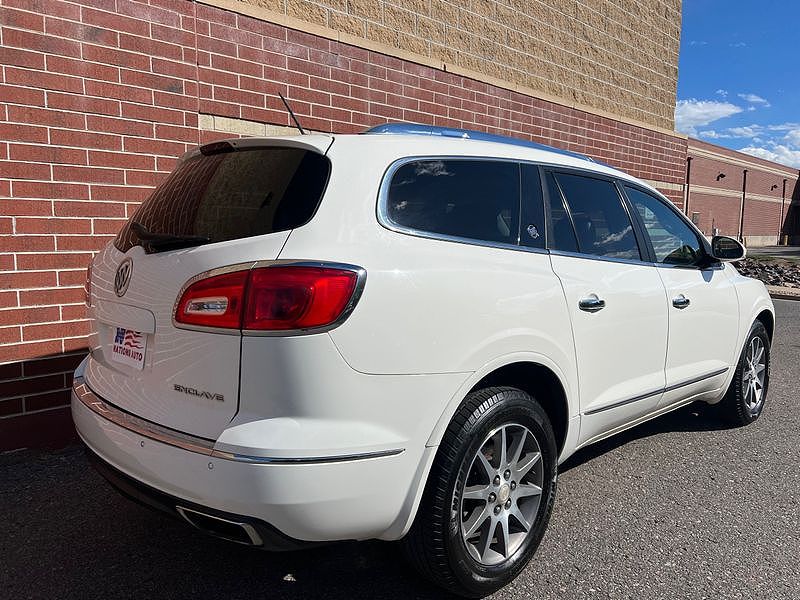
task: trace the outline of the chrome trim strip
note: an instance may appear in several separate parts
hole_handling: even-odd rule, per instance
[[[196,453],[211,456],[213,452],[214,441],[208,439],[181,433],[140,418],[115,407],[99,398],[86,384],[84,379],[76,378],[73,384],[72,391],[84,405],[98,415],[125,429],[151,439]]]
[[[664,388],[664,392],[668,392],[683,387],[720,375],[727,372],[729,369],[729,367],[725,367],[714,371],[710,373],[687,380]]]
[[[85,406],[99,416],[129,431],[161,443],[213,458],[253,464],[286,465],[335,463],[393,456],[403,453],[406,448],[400,448],[341,455],[302,457],[273,457],[245,455],[214,449],[215,442],[209,439],[182,433],[135,416],[112,405],[98,397],[86,384],[84,378],[76,377],[73,384],[72,392]]]
[[[640,395],[609,405],[589,410],[582,414],[587,416],[610,410],[667,392],[694,384],[709,379],[727,372],[730,367],[726,367],[701,376],[700,376],[650,392]]]
[[[320,464],[379,458],[398,455],[406,450],[403,448],[344,455],[312,457],[304,458],[289,458],[253,456],[230,453],[219,450],[214,451],[213,455],[220,458],[224,458],[241,462],[264,464],[281,464],[285,465],[294,464]]]
[[[639,395],[613,404],[593,409],[585,412],[584,415],[591,415],[620,407],[629,404],[664,393],[664,388],[658,390]]]

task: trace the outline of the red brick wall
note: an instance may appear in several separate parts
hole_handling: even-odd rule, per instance
[[[218,115],[282,125],[290,124],[276,93],[286,94],[305,127],[328,132],[354,132],[385,121],[404,120],[512,134],[586,153],[643,178],[675,184],[684,182],[686,140],[583,112],[470,79],[185,0],[1,0],[0,13],[2,67],[0,83],[0,450],[24,445],[61,444],[67,435],[69,374],[83,354],[88,327],[82,303],[83,273],[92,253],[108,242],[131,212],[188,147],[223,136],[198,130],[198,114]],[[683,201],[681,191],[664,190],[678,205]]]
[[[713,225],[719,228],[721,234],[737,237],[739,233],[744,172],[747,168],[746,195],[744,214],[744,236],[773,237],[776,243],[781,225],[781,203],[783,192],[783,180],[787,179],[785,204],[783,209],[785,222],[792,195],[797,184],[798,174],[796,170],[696,140],[689,139],[687,153],[692,158],[689,213],[699,212],[699,224],[704,233],[711,234]],[[714,188],[722,193],[714,194],[701,188]],[[718,180],[719,173],[724,173],[725,177]],[[713,152],[715,156],[709,156],[707,152]]]

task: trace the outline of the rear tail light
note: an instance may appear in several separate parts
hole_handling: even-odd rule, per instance
[[[314,329],[335,324],[352,304],[358,286],[359,270],[317,266],[275,266],[215,275],[195,282],[186,289],[177,303],[175,321],[181,324],[207,327],[264,331],[281,331]]]
[[[182,295],[176,309],[175,320],[180,323],[198,326],[240,329],[242,308],[248,276],[248,271],[237,271],[202,279],[190,285]]]

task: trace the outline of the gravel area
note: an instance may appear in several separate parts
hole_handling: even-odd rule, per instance
[[[738,271],[743,275],[760,280],[766,284],[779,287],[800,288],[800,260],[768,257],[759,257],[757,258],[750,258],[734,263]]]
[[[778,320],[768,404],[762,418],[750,427],[729,430],[716,419],[710,406],[689,406],[580,452],[563,466],[552,523],[535,559],[514,583],[497,593],[493,598],[778,599],[800,599],[800,432],[797,386],[800,370],[800,302],[776,301]],[[444,598],[443,594],[420,579],[404,565],[394,544],[374,542],[341,544],[300,552],[272,555],[209,538],[180,523],[151,512],[120,497],[90,469],[79,447],[56,453],[22,452],[0,455],[0,598],[158,599],[303,598]]]

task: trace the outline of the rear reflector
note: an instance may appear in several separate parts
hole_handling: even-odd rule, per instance
[[[213,276],[193,283],[181,296],[176,309],[175,319],[177,323],[207,327],[264,331],[283,331],[312,329],[332,325],[342,316],[352,299],[358,282],[358,274],[356,270],[311,266],[277,266],[241,271]]]

